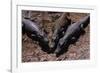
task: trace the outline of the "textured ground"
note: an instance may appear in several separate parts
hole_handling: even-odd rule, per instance
[[[68,51],[58,57],[57,58],[55,54],[47,54],[46,52],[42,51],[40,45],[39,47],[38,42],[36,42],[27,37],[27,35],[23,35],[22,38],[22,62],[31,62],[46,61],[55,61],[70,60],[85,60],[90,58],[90,25],[87,27],[86,27],[85,31],[86,33],[80,37],[76,43],[75,44],[71,44],[68,49]],[[52,19],[57,16],[55,15],[59,15],[59,17],[61,13],[52,13],[54,14],[49,14],[49,18],[51,21],[45,25],[44,25],[46,30],[49,32],[48,38],[50,39],[50,36],[52,36],[52,33],[50,32],[53,28],[54,25],[51,23],[53,22],[57,19],[55,18],[56,19]],[[79,19],[87,15],[88,14],[76,13],[70,13],[71,15],[71,20],[74,22],[78,21]],[[38,20],[41,20],[42,16],[41,17],[40,12],[33,12],[33,19],[37,18],[36,21],[40,23],[42,23]]]

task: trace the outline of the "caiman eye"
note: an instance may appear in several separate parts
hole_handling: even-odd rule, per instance
[[[82,23],[80,26],[82,29],[84,27]]]

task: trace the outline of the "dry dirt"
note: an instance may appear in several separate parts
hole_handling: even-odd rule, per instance
[[[62,54],[58,57],[57,58],[55,54],[49,54],[45,52],[42,50],[41,49],[41,48],[38,44],[38,42],[34,41],[28,37],[26,36],[28,35],[22,35],[22,62],[35,62],[50,61],[56,61],[71,60],[83,60],[90,59],[90,23],[87,28],[86,26],[85,33],[86,31],[86,33],[80,37],[76,43],[75,44],[71,44],[68,48],[68,51],[63,54]],[[54,25],[51,23],[53,22],[58,18],[56,18],[57,16],[56,15],[60,16],[62,13],[53,13],[51,14],[50,12],[49,17],[50,22],[45,25],[44,26],[44,27],[49,33],[48,37],[50,34],[52,35],[52,33],[50,33],[50,31],[53,27]],[[71,19],[74,23],[75,22],[79,20],[81,18],[87,15],[86,13],[70,13]],[[41,23],[40,21],[42,17],[40,14],[42,12],[31,12],[33,13],[31,17],[31,18],[36,19],[37,22]],[[54,18],[55,16],[55,20]]]

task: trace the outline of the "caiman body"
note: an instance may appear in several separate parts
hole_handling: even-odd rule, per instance
[[[57,44],[57,49],[55,51],[56,54],[60,53],[60,51],[66,47],[67,47],[68,47],[73,38],[76,39],[78,38],[76,37],[79,37],[81,33],[81,31],[85,30],[83,29],[87,27],[90,21],[90,16],[89,15],[87,16],[82,19],[81,19],[78,21],[70,25],[66,31],[64,37],[62,37],[59,41],[58,46]],[[68,49],[69,48],[67,48],[67,49]]]
[[[55,26],[55,30],[52,37],[52,45],[51,43],[52,52],[54,52],[54,51],[57,47],[57,45],[59,41],[59,39],[63,37],[66,31],[66,30],[71,23],[71,19],[69,17],[68,19],[69,13],[63,13],[60,18],[56,21]]]
[[[23,34],[26,33],[28,37],[29,37],[33,40],[38,41],[40,46],[41,46],[44,51],[48,51],[49,49],[48,40],[46,36],[45,37],[43,33],[41,33],[41,31],[39,27],[36,23],[31,21],[31,20],[23,18],[22,21],[22,30]]]

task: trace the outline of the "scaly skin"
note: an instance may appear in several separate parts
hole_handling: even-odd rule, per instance
[[[58,46],[57,44],[57,49],[55,51],[56,54],[59,54],[61,50],[65,48],[65,46],[70,46],[67,44],[70,44],[71,40],[73,37],[76,38],[81,35],[78,35],[82,32],[81,31],[85,29],[89,23],[90,19],[90,16],[89,15],[87,16],[82,19],[81,19],[75,23],[71,24],[65,33],[64,37],[62,37],[59,41]]]
[[[41,46],[44,51],[48,52],[49,50],[48,40],[46,36],[43,35],[45,34],[42,34],[40,30],[39,29],[39,28],[36,23],[31,21],[32,20],[26,19],[22,19],[22,32],[25,32],[29,38],[30,37],[32,40],[37,41],[38,41],[40,46]]]

